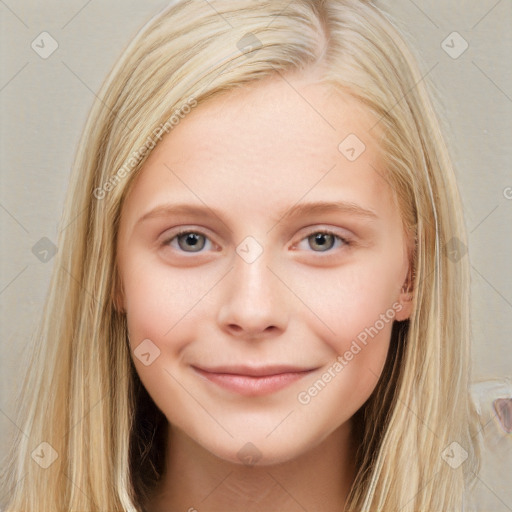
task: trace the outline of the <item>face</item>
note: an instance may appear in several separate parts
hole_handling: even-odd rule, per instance
[[[212,99],[193,110],[158,145],[143,166],[123,204],[118,241],[118,264],[121,284],[117,304],[126,314],[133,360],[142,383],[174,429],[187,434],[195,443],[224,460],[240,463],[247,454],[261,465],[292,460],[346,425],[373,392],[386,358],[393,321],[405,319],[410,312],[400,292],[408,273],[408,251],[400,214],[386,180],[379,150],[370,128],[376,123],[357,101],[320,83],[313,75],[270,79]]]

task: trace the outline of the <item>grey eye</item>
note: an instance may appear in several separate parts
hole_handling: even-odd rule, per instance
[[[179,247],[184,251],[189,252],[196,252],[200,251],[204,248],[206,241],[206,237],[200,234],[192,232],[188,232],[180,234],[176,237],[178,242]]]
[[[309,245],[313,250],[322,252],[331,249],[334,245],[336,236],[328,233],[323,233],[319,232],[308,236],[308,241]]]

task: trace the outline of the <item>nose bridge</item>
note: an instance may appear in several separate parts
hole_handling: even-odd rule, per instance
[[[264,251],[254,259],[244,257],[239,247],[234,258],[233,267],[224,285],[225,290],[218,314],[218,320],[222,327],[229,330],[233,333],[254,335],[268,331],[283,330],[288,322],[287,301],[279,281],[269,268],[271,266],[270,253]],[[243,250],[243,244],[239,244]]]

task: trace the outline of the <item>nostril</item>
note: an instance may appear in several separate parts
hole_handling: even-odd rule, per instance
[[[263,334],[272,334],[279,330],[277,326],[273,325],[269,325],[265,328],[261,327],[259,328],[255,326],[252,328],[248,328],[250,327],[244,328],[243,326],[236,324],[228,324],[227,328],[231,333],[236,334],[244,334],[244,333],[248,336],[259,336]]]

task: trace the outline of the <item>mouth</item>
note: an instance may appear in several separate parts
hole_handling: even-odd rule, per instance
[[[259,396],[274,393],[290,385],[315,371],[318,368],[303,368],[284,365],[275,365],[271,366],[258,367],[236,366],[227,366],[211,368],[205,368],[192,366],[193,370],[205,379],[231,392],[246,396]]]

